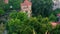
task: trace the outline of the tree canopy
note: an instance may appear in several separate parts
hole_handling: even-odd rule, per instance
[[[52,0],[31,0],[32,2],[32,9],[33,15],[37,16],[38,15],[42,15],[44,17],[49,16],[52,10],[53,2]]]
[[[22,1],[23,0],[17,0],[19,1],[15,0],[9,0],[9,6],[13,6],[11,7],[16,10],[17,8],[17,10],[20,9],[20,5]]]
[[[7,29],[9,32],[7,33],[11,34],[15,33],[16,34],[25,34],[23,33],[28,34],[33,34],[35,32],[37,34],[45,34],[46,31],[51,31],[52,28],[50,23],[49,22],[48,18],[43,18],[41,15],[39,18],[35,17],[32,17],[28,18],[28,17],[25,13],[21,12],[17,12],[13,13],[13,11],[10,15],[10,19],[8,19],[8,21],[6,25],[7,25]],[[41,19],[41,21],[38,20]],[[41,17],[41,18],[40,19],[40,17]]]
[[[4,8],[4,0],[0,0],[0,7],[3,8]]]

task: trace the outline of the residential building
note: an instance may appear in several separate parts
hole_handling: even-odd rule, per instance
[[[58,9],[56,8],[60,8],[60,0],[53,0],[54,5],[53,6],[53,10]]]

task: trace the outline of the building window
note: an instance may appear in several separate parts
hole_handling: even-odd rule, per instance
[[[27,9],[29,7],[25,6],[24,5],[23,9]]]
[[[57,4],[54,4],[54,6],[57,6]]]

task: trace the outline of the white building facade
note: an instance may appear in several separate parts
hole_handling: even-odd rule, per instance
[[[58,9],[56,8],[60,8],[60,0],[53,0],[54,5],[53,6],[53,10]]]

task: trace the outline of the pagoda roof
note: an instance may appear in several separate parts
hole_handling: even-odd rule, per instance
[[[28,6],[33,4],[27,0],[25,0],[24,3],[21,3],[21,6]]]

